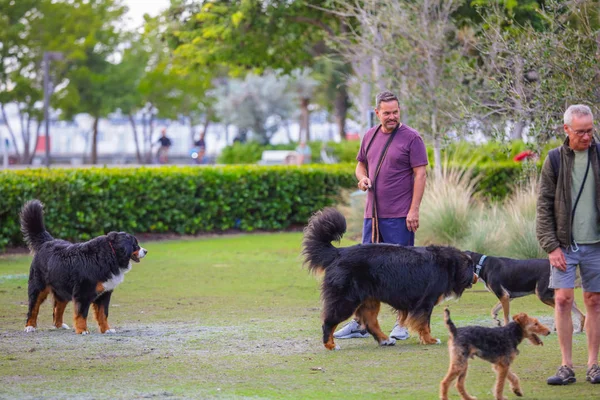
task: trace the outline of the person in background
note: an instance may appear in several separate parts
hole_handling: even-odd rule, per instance
[[[167,137],[166,132],[166,128],[161,129],[161,136],[156,143],[159,147],[157,154],[159,163],[164,164],[168,163],[168,152],[172,144],[171,139]]]
[[[205,136],[205,132],[201,132],[198,139],[194,142],[195,149],[197,153],[196,163],[200,164],[204,164],[204,159],[206,152]]]
[[[295,150],[298,154],[297,161],[298,165],[308,164],[311,163],[312,155],[311,148],[307,144],[305,141],[301,141],[299,145],[297,146]]]

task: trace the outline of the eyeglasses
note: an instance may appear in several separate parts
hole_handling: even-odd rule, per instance
[[[593,128],[586,130],[575,130],[571,127],[569,125],[569,129],[577,135],[580,136],[586,135],[593,136],[594,132],[595,134],[595,129]]]

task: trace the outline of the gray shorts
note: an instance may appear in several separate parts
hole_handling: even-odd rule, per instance
[[[595,244],[583,245],[580,244],[577,252],[572,251],[570,247],[562,250],[566,260],[567,268],[564,272],[554,267],[551,268],[549,287],[553,289],[564,288],[575,288],[576,269],[579,264],[582,283],[583,291],[588,292],[600,292],[600,242]]]

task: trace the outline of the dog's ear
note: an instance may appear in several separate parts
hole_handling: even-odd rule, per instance
[[[513,320],[522,326],[525,326],[527,323],[529,319],[528,315],[525,313],[520,313],[513,316]]]

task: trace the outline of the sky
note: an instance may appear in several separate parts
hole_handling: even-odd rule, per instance
[[[161,11],[167,8],[170,4],[170,0],[123,0],[124,5],[125,5],[129,8],[129,12],[127,13],[126,18],[130,19],[133,26],[140,26],[143,22],[143,16],[146,12],[152,16],[157,15]]]

